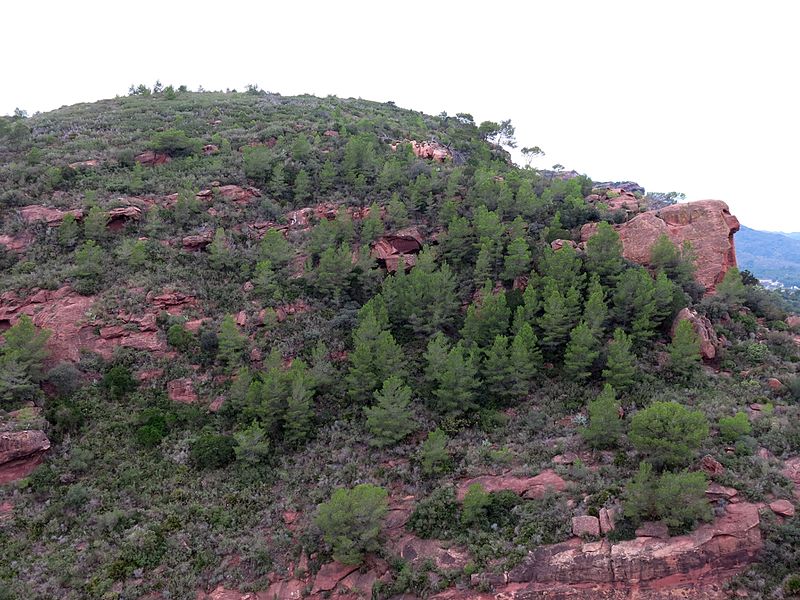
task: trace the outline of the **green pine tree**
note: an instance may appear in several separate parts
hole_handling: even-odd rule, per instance
[[[301,360],[294,360],[287,374],[289,385],[289,393],[286,403],[286,409],[284,419],[284,438],[289,445],[297,446],[308,438],[311,432],[311,423],[313,416],[312,400],[315,392],[314,383],[305,363]]]
[[[615,389],[622,391],[632,384],[637,373],[636,358],[632,351],[632,343],[630,338],[620,327],[614,330],[613,339],[609,342],[607,351],[606,366],[602,373],[603,378]]]
[[[674,336],[668,348],[670,357],[670,368],[673,373],[680,378],[689,379],[699,370],[701,358],[700,349],[700,339],[689,320],[681,320],[678,324],[675,330]]]
[[[585,381],[592,375],[592,367],[599,355],[600,342],[592,330],[586,323],[582,322],[571,331],[569,341],[566,347],[564,358],[564,371],[571,379],[581,382]]]
[[[516,237],[508,246],[504,261],[504,269],[502,274],[502,278],[509,281],[526,274],[530,271],[532,256],[527,242],[524,237]]]
[[[416,429],[410,407],[412,393],[410,388],[396,375],[392,375],[384,382],[381,390],[374,393],[376,403],[374,407],[364,407],[367,428],[371,435],[370,444],[379,447],[389,446],[398,442]]]
[[[617,401],[614,389],[610,384],[606,383],[602,391],[598,397],[590,402],[588,407],[589,425],[581,430],[581,435],[592,448],[599,449],[608,449],[616,446],[625,429],[624,422],[621,418],[619,412],[620,407]]]
[[[238,367],[242,360],[247,340],[246,336],[240,332],[236,323],[232,315],[226,315],[221,322],[218,337],[218,350],[217,357],[224,366],[231,370]]]

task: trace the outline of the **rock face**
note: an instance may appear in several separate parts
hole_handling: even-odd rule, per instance
[[[702,357],[707,360],[713,360],[717,354],[717,350],[721,347],[722,343],[717,334],[712,324],[708,318],[700,315],[695,311],[689,308],[683,308],[676,317],[671,327],[670,336],[674,338],[678,324],[683,320],[687,320],[691,323],[694,330],[700,338],[700,347]]]
[[[503,598],[573,598],[577,599],[604,598],[722,598],[726,596],[716,594],[722,583],[754,560],[762,546],[757,505],[747,503],[729,504],[725,514],[713,523],[701,526],[690,534],[666,539],[642,537],[613,544],[607,541],[585,543],[576,538],[560,544],[538,548],[522,563],[505,576],[508,585]]]
[[[544,496],[547,491],[561,492],[566,489],[566,481],[553,471],[548,469],[533,477],[519,477],[511,475],[487,475],[478,477],[461,482],[457,488],[457,497],[459,501],[463,499],[471,485],[478,483],[488,492],[495,492],[505,490],[510,490],[526,498],[538,499]]]
[[[173,401],[185,404],[193,404],[198,400],[198,396],[194,388],[193,382],[191,378],[181,378],[167,382],[167,390],[169,399]]]
[[[25,430],[21,431],[0,433],[0,485],[12,482],[28,476],[42,461],[45,453],[50,449],[50,442],[42,430]]]
[[[679,248],[685,242],[690,242],[697,257],[696,266],[696,276],[699,283],[711,292],[721,282],[727,270],[737,264],[733,236],[739,229],[739,222],[730,212],[726,203],[718,200],[703,200],[694,202],[672,205],[658,210],[641,213],[629,221],[617,227],[623,246],[623,255],[629,260],[644,265],[649,265],[651,248],[661,235],[666,234]],[[581,231],[582,241],[586,241],[597,229],[588,223]]]
[[[0,297],[0,330],[9,328],[24,314],[30,316],[37,327],[48,329],[52,332],[48,345],[51,355],[49,361],[54,364],[61,361],[79,362],[81,349],[95,352],[109,360],[118,346],[150,351],[160,356],[168,351],[166,343],[157,335],[156,316],[162,310],[179,315],[182,308],[191,304],[194,300],[181,294],[169,293],[149,298],[143,315],[135,316],[124,313],[116,314],[116,324],[103,323],[95,321],[92,314],[95,297],[78,295],[68,286],[53,291],[41,290],[26,298],[19,298],[9,292]]]
[[[412,150],[417,157],[427,159],[431,159],[438,162],[443,162],[452,157],[452,153],[446,146],[434,141],[424,141],[424,142],[410,141]]]

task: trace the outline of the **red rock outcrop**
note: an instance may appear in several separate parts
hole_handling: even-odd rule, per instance
[[[506,574],[485,577],[484,580],[497,585],[495,593],[486,598],[611,599],[724,598],[721,584],[755,560],[762,546],[757,505],[746,503],[728,505],[725,514],[712,523],[700,526],[690,534],[665,539],[642,537],[613,544],[606,540],[584,544],[578,537],[560,544],[537,548],[518,566]],[[455,598],[460,597],[446,592],[436,598]]]
[[[33,237],[29,232],[25,231],[14,235],[10,235],[4,234],[0,235],[0,245],[4,246],[6,249],[17,253],[25,251],[33,241]]]
[[[443,162],[448,159],[452,159],[452,152],[446,146],[434,141],[428,141],[418,142],[413,140],[409,142],[414,153],[417,157],[425,159],[431,159],[438,162]]]
[[[691,323],[694,330],[700,338],[700,344],[701,354],[704,359],[712,360],[716,357],[717,351],[722,345],[722,341],[719,338],[712,324],[708,318],[700,315],[695,311],[689,308],[683,308],[675,318],[671,327],[670,336],[674,338],[677,327],[680,321],[687,320]]]
[[[170,156],[164,153],[156,152],[149,150],[135,156],[134,160],[144,166],[155,166],[165,164],[172,161]]]
[[[41,290],[26,298],[21,299],[12,294],[4,294],[0,301],[0,329],[9,328],[24,314],[30,316],[37,327],[52,331],[48,344],[51,354],[49,362],[54,364],[61,361],[79,362],[82,348],[97,353],[109,360],[118,346],[148,351],[161,356],[168,352],[167,344],[157,335],[156,316],[162,309],[178,315],[184,307],[193,305],[194,299],[183,294],[169,293],[147,298],[149,303],[142,316],[134,316],[123,313],[117,314],[118,323],[99,323],[95,321],[91,312],[95,302],[95,297],[81,295],[66,286],[54,291]]]
[[[116,231],[122,229],[128,221],[137,221],[141,219],[142,210],[135,206],[124,206],[109,210],[107,214],[108,216],[107,228]]]
[[[572,534],[579,537],[585,537],[589,536],[598,537],[601,533],[599,518],[589,515],[578,516],[572,517]]]
[[[562,493],[566,488],[566,481],[553,471],[548,469],[533,477],[519,477],[508,474],[498,475],[486,475],[463,481],[457,486],[457,500],[462,501],[471,485],[478,483],[488,492],[495,492],[509,489],[522,497],[536,499],[543,497],[548,490]]]
[[[414,255],[422,249],[424,239],[416,227],[410,227],[381,237],[372,244],[371,256],[383,262],[389,272],[394,272],[398,269],[401,258],[408,269],[416,263]]]
[[[191,378],[181,378],[167,382],[167,390],[169,399],[175,402],[186,404],[193,404],[198,400],[198,396],[194,388],[194,384]]]
[[[28,476],[42,462],[44,455],[50,448],[50,443],[44,432],[39,430],[22,430],[24,431],[6,432],[0,433],[0,485],[12,482]]]
[[[789,518],[795,516],[795,508],[793,504],[789,501],[784,499],[774,501],[769,504],[769,508],[777,515]]]
[[[58,226],[67,214],[71,214],[78,220],[83,219],[83,211],[79,209],[63,211],[55,208],[47,207],[40,205],[30,205],[19,208],[19,212],[20,216],[26,223],[31,224],[37,222],[44,222],[50,227],[54,227]]]
[[[730,212],[726,203],[718,200],[704,200],[668,206],[658,210],[641,213],[629,221],[616,227],[623,244],[623,255],[630,261],[649,266],[651,249],[661,235],[665,234],[680,248],[684,242],[690,242],[697,257],[696,266],[696,279],[709,291],[713,291],[716,285],[721,282],[728,269],[737,265],[733,235],[739,230],[739,222]],[[581,231],[582,241],[586,241],[596,230],[596,224],[586,224]]]
[[[214,231],[210,230],[206,230],[197,234],[184,237],[181,242],[183,249],[193,251],[200,250],[206,247],[213,241],[214,235]]]

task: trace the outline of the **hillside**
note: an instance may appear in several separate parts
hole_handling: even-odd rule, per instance
[[[756,277],[780,282],[785,286],[800,286],[800,239],[793,238],[790,234],[784,234],[758,231],[743,226],[737,238],[737,254],[739,265],[744,269],[751,271]]]
[[[515,598],[723,598],[728,592],[763,599],[800,587],[800,528],[794,515],[800,487],[799,324],[763,287],[745,284],[734,265],[733,240],[738,224],[723,202],[710,200],[646,210],[640,190],[595,186],[587,175],[516,167],[507,150],[516,143],[510,122],[476,124],[469,114],[433,116],[365,100],[282,96],[251,89],[244,94],[140,88],[125,97],[0,119],[0,480],[0,598],[80,599]]]

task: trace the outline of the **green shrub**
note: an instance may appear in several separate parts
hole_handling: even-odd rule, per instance
[[[357,564],[362,561],[364,553],[377,550],[380,546],[378,540],[382,521],[388,509],[387,504],[388,495],[385,489],[369,484],[361,484],[351,489],[340,488],[335,491],[328,502],[319,505],[315,521],[316,525],[321,529],[325,540],[331,547],[333,556],[336,560],[345,564]]]
[[[71,363],[62,361],[47,372],[46,377],[48,383],[54,387],[57,393],[61,396],[70,396],[80,388],[81,384],[81,372]]]
[[[751,426],[747,415],[744,412],[738,411],[735,416],[729,417],[722,417],[719,421],[719,427],[720,435],[724,441],[731,443],[735,442],[744,436],[749,435],[751,431]]]
[[[436,490],[429,496],[416,504],[413,512],[406,527],[421,538],[450,539],[456,535],[458,529],[459,515],[459,508],[456,500],[454,487],[444,487]]]
[[[114,400],[120,400],[127,394],[136,388],[136,382],[133,378],[129,369],[122,365],[116,365],[107,371],[102,381],[103,386]]]
[[[461,523],[465,526],[481,526],[487,519],[488,508],[491,503],[490,496],[479,482],[469,486],[468,490],[464,498],[462,506]]]
[[[708,426],[705,416],[700,411],[691,411],[677,402],[655,402],[647,408],[635,414],[631,422],[629,437],[635,448],[657,467],[686,465],[691,459],[694,452],[708,436]]]
[[[419,459],[422,470],[425,475],[434,475],[441,474],[448,471],[452,465],[452,461],[447,449],[448,437],[440,428],[430,432],[420,448],[419,455]]]
[[[153,150],[163,152],[174,157],[181,157],[194,155],[200,153],[203,146],[203,142],[196,138],[189,137],[183,130],[171,129],[162,132],[158,132],[153,135],[151,139],[150,146]]]
[[[202,469],[214,469],[224,467],[235,460],[235,440],[231,437],[226,435],[210,434],[203,434],[191,443],[190,450],[190,461],[195,468]]]
[[[192,344],[194,340],[194,335],[181,324],[175,323],[168,328],[167,335],[167,340],[170,345],[180,351],[185,352]]]

